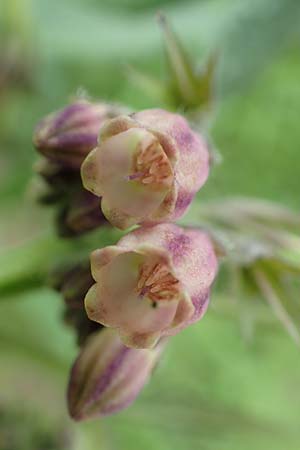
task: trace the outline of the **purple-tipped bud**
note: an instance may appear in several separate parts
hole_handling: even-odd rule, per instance
[[[89,290],[85,299],[85,306],[89,318],[105,326],[115,328],[126,346],[138,348],[148,348],[154,346],[161,336],[173,335],[202,317],[208,305],[210,289],[217,270],[217,260],[211,240],[206,233],[197,229],[184,229],[172,224],[162,224],[151,227],[142,227],[124,236],[117,245],[94,251],[91,256],[92,275],[96,283]]]
[[[87,155],[97,144],[97,139],[100,127],[106,119],[116,116],[121,111],[109,105],[102,103],[92,103],[84,100],[80,100],[64,108],[45,117],[37,126],[33,138],[33,142],[37,150],[43,155],[55,162],[71,168],[79,169],[83,160]]]
[[[105,329],[90,336],[86,342],[75,362],[71,371],[67,397],[69,412],[72,418],[78,421],[113,414],[126,408],[134,401],[149,378],[153,369],[159,358],[162,348],[162,344],[151,350],[130,349],[122,344],[116,332],[110,329]]]
[[[129,116],[120,116],[105,123],[100,131],[98,147],[89,154],[83,163],[81,171],[84,187],[102,198],[102,209],[105,216],[115,226],[124,229],[136,223],[149,224],[174,221],[183,215],[192,201],[195,194],[206,181],[209,170],[209,155],[206,143],[200,135],[192,131],[185,119],[179,115],[157,109],[143,111]]]

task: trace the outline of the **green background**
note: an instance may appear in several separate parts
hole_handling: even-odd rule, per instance
[[[300,372],[299,351],[261,300],[261,306],[252,305],[243,298],[233,299],[214,289],[210,310],[201,322],[173,338],[150,383],[133,406],[118,415],[85,424],[72,424],[67,415],[64,396],[69,367],[76,354],[75,337],[61,322],[62,303],[59,296],[47,288],[38,286],[39,278],[55,260],[81,250],[82,244],[61,243],[54,235],[51,212],[35,206],[32,164],[37,159],[31,144],[32,131],[40,117],[64,105],[79,90],[85,89],[91,97],[127,103],[133,108],[165,106],[141,90],[125,76],[125,65],[129,64],[154,76],[166,77],[161,37],[155,18],[157,10],[163,10],[195,61],[200,62],[214,49],[218,50],[217,96],[219,105],[212,129],[212,140],[224,161],[215,167],[207,184],[197,196],[196,202],[233,195],[256,196],[274,200],[299,210],[300,136],[300,79],[299,36],[300,4],[298,0],[168,0],[0,0],[0,238],[1,282],[0,314],[1,382],[0,405],[0,450],[49,449],[194,450],[299,450]],[[107,233],[100,231],[94,236],[98,247],[106,243]],[[5,77],[7,65],[13,69]]]

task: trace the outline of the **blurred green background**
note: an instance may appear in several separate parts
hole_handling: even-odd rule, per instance
[[[254,305],[241,299],[232,299],[215,289],[210,309],[201,323],[186,330],[174,338],[152,380],[132,407],[116,416],[80,425],[71,423],[67,416],[64,393],[70,364],[76,353],[75,336],[61,321],[62,304],[59,295],[40,285],[41,276],[56,258],[80,250],[82,244],[61,243],[55,236],[52,224],[52,213],[34,205],[31,167],[36,158],[31,142],[32,130],[40,117],[62,106],[80,90],[86,90],[91,97],[127,103],[134,108],[157,106],[157,100],[141,91],[126,77],[124,67],[129,64],[154,76],[166,77],[161,38],[155,18],[157,10],[163,10],[195,60],[200,62],[215,48],[219,53],[217,88],[219,107],[212,129],[212,140],[223,156],[223,163],[215,167],[209,181],[197,198],[199,202],[231,195],[248,195],[272,199],[299,210],[300,138],[299,116],[300,106],[300,0],[0,0],[0,245],[1,249],[0,304],[1,391],[0,396],[0,450],[52,449],[147,450],[254,450],[298,450],[300,439],[300,371],[299,350],[273,318],[271,310],[261,301]],[[107,237],[100,231],[96,236],[99,248]],[[226,305],[236,304],[226,315]]]

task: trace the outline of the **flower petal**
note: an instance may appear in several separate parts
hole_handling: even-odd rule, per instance
[[[96,250],[91,253],[91,269],[93,278],[97,281],[98,275],[98,271],[104,266],[113,260],[114,257],[125,251],[121,249],[121,248],[115,245],[111,245],[113,246],[108,246],[101,249]]]

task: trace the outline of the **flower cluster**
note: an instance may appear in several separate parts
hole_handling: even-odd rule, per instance
[[[195,195],[207,179],[209,171],[209,154],[205,139],[191,128],[186,119],[180,115],[159,109],[151,109],[132,114],[117,113],[106,105],[79,102],[45,118],[37,128],[34,138],[35,145],[46,158],[46,169],[42,174],[53,190],[58,189],[59,181],[70,189],[67,173],[78,178],[80,169],[84,189],[76,190],[75,200],[82,199],[81,218],[75,221],[81,232],[89,228],[78,225],[89,224],[91,229],[98,223],[90,217],[95,215],[101,223],[105,218],[113,226],[124,230],[134,225],[140,225],[122,237],[117,244],[94,250],[91,255],[91,273],[84,264],[65,271],[55,286],[64,296],[66,307],[66,317],[77,329],[81,350],[71,372],[68,393],[69,414],[77,420],[109,414],[127,407],[136,397],[148,379],[160,356],[166,340],[202,318],[208,306],[211,287],[217,272],[217,258],[209,235],[198,228],[182,228],[172,223],[183,216]],[[89,200],[84,198],[84,193],[91,196],[93,208],[89,209]],[[82,321],[83,298],[87,316]],[[57,168],[52,178],[49,173],[52,166]]]
[[[209,229],[209,234],[199,228],[198,219],[194,228],[182,228],[174,223],[183,217],[198,191],[207,180],[213,155],[209,153],[207,143],[203,136],[194,130],[182,115],[160,109],[150,109],[132,113],[126,108],[105,103],[77,100],[68,106],[47,116],[38,124],[33,137],[34,146],[42,156],[35,169],[45,185],[38,197],[41,203],[56,206],[58,234],[63,237],[77,237],[104,224],[126,231],[115,245],[108,245],[100,248],[93,251],[89,259],[81,253],[79,262],[72,254],[72,265],[63,264],[56,273],[52,273],[51,284],[62,295],[64,302],[64,321],[75,329],[80,350],[70,373],[67,398],[70,417],[78,421],[119,412],[131,404],[149,379],[169,338],[202,318],[209,304],[210,292],[218,267],[216,252],[227,258],[234,277],[230,277],[230,295],[233,285],[252,303],[259,295],[263,295],[296,343],[300,345],[299,327],[292,320],[298,313],[283,294],[289,277],[300,275],[299,215],[269,203],[243,199],[201,206],[201,218]],[[167,109],[187,111],[191,120],[203,125],[214,111],[214,77],[216,65],[216,53],[210,56],[199,71],[162,14],[158,18],[163,34],[169,70],[168,82],[150,78],[132,68],[129,73],[135,87],[149,93],[153,101],[163,102]],[[298,299],[297,282],[290,295]],[[85,246],[82,240],[76,250]]]

